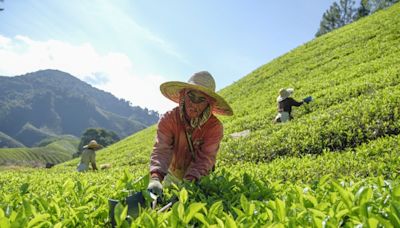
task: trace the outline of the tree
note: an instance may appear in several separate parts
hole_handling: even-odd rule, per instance
[[[320,23],[320,27],[315,36],[317,37],[357,20],[361,18],[369,15],[377,11],[388,7],[400,1],[400,0],[361,0],[359,8],[354,8],[354,0],[340,0],[339,5],[336,1],[330,7],[323,15],[322,19]]]
[[[399,2],[399,0],[361,0],[360,5],[360,6],[357,10],[357,14],[355,20],[357,20],[362,17],[367,16],[375,12],[385,8],[389,7],[397,2]]]
[[[318,31],[315,35],[317,37],[329,32],[339,27],[339,19],[340,15],[339,10],[340,10],[338,5],[335,1],[330,7],[323,15],[322,19],[320,23],[320,27]]]
[[[356,16],[355,20],[357,20],[362,17],[367,16],[371,13],[371,9],[370,0],[361,0],[359,8],[357,10]]]
[[[323,15],[322,19],[320,23],[320,27],[318,31],[315,35],[317,37],[333,30],[341,27],[347,24],[352,22],[355,18],[356,17],[357,9],[353,7],[355,3],[354,0],[340,0],[339,4],[335,1],[330,7]]]
[[[379,10],[384,9],[390,6],[399,1],[400,0],[368,0],[368,3],[370,7],[370,14],[371,14]]]
[[[91,140],[96,140],[98,144],[100,144],[105,147],[114,143],[120,140],[119,136],[114,132],[112,131],[108,131],[104,129],[100,128],[88,128],[83,134],[81,138],[81,140],[78,147],[78,151],[82,151],[83,146],[88,144]]]

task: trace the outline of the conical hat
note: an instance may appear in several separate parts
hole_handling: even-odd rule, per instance
[[[210,97],[215,101],[212,107],[212,111],[214,114],[225,115],[229,116],[233,115],[233,110],[225,100],[219,95],[215,91],[216,88],[214,79],[210,73],[206,71],[202,71],[196,73],[189,79],[187,83],[183,82],[175,81],[166,82],[160,85],[160,89],[162,94],[169,99],[179,104],[180,94],[181,89],[191,89],[196,90],[202,92]]]
[[[279,97],[278,95],[277,100],[278,102],[282,101],[291,96],[294,91],[294,89],[292,88],[285,89],[283,88],[279,90]]]
[[[87,148],[92,149],[97,149],[102,147],[101,145],[96,142],[96,140],[92,140],[86,145],[82,147],[85,149]]]

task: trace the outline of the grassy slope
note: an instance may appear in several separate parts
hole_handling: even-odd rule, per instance
[[[353,181],[366,180],[374,176],[381,176],[394,184],[398,182],[397,170],[400,164],[398,147],[400,143],[399,130],[400,85],[400,30],[400,3],[387,10],[383,11],[314,40],[261,67],[239,81],[219,92],[232,104],[235,111],[234,118],[221,118],[224,123],[226,136],[222,144],[218,160],[218,168],[211,178],[216,178],[209,188],[223,187],[233,183],[235,187],[225,191],[218,189],[209,194],[209,200],[223,200],[225,205],[232,206],[242,194],[257,203],[261,195],[264,200],[278,198],[287,204],[287,209],[295,201],[283,193],[296,189],[308,189],[307,185],[325,182],[326,175]],[[114,197],[134,179],[147,173],[149,157],[155,134],[155,125],[98,152],[97,160],[99,164],[110,163],[113,168],[95,173],[79,174],[74,171],[79,160],[76,159],[59,165],[51,170],[21,171],[17,174],[13,172],[3,172],[0,181],[0,189],[4,189],[0,199],[12,205],[19,205],[18,197],[12,200],[11,193],[20,187],[24,183],[29,182],[30,198],[36,198],[53,196],[60,207],[64,208],[61,213],[79,224],[103,224],[107,216],[107,198]],[[290,87],[297,89],[293,97],[300,98],[311,95],[316,99],[312,104],[295,109],[295,120],[287,124],[273,125],[271,122],[276,112],[275,101],[279,87]],[[318,202],[327,203],[323,209],[321,204],[313,203],[316,209],[323,211],[333,198],[319,197],[317,192],[322,190],[315,188],[314,192]],[[250,137],[235,139],[227,137],[231,133],[240,131],[250,129]],[[39,192],[43,185],[47,186],[47,196]],[[39,208],[37,201],[31,203],[40,211],[46,211]],[[57,217],[47,219],[52,222],[59,221]],[[272,184],[275,182],[287,183],[283,186]],[[248,184],[249,177],[252,183],[261,183],[256,185]],[[79,197],[71,196],[73,191]],[[240,223],[246,224],[246,220],[242,219]],[[256,220],[249,220],[248,226]],[[335,197],[343,193],[339,190]],[[0,204],[0,208],[5,208],[5,204]],[[86,211],[80,211],[84,205]],[[96,211],[88,210],[96,207]],[[233,192],[234,196],[227,194]]]
[[[0,149],[0,165],[12,166],[34,166],[39,167],[44,166],[44,164],[48,162],[55,163],[59,163],[64,162],[72,158],[72,154],[76,152],[76,149],[79,143],[79,139],[65,137],[67,138],[57,140],[43,147],[23,148],[18,148]]]
[[[57,136],[52,133],[48,132],[46,132],[46,130],[36,128],[36,127],[29,123],[26,123],[22,128],[16,135],[15,138],[21,142],[25,145],[30,147],[34,145],[37,142],[49,137],[55,137]]]
[[[316,39],[261,67],[231,86],[220,92],[229,100],[237,114],[231,121],[227,119],[225,124],[227,133],[249,129],[253,131],[252,137],[238,142],[227,139],[224,153],[229,158],[236,158],[248,160],[271,160],[280,155],[289,155],[311,153],[320,153],[324,149],[334,151],[356,146],[384,135],[399,134],[399,93],[400,71],[399,67],[400,59],[400,33],[399,29],[400,25],[399,14],[393,9],[391,15],[382,12]],[[294,115],[296,119],[291,124],[281,125],[275,125],[271,123],[276,113],[275,98],[280,87],[292,87],[296,89],[294,97],[300,99],[311,94],[316,100],[305,107],[297,108]],[[374,112],[373,107],[381,110]],[[375,123],[379,118],[381,123]]]

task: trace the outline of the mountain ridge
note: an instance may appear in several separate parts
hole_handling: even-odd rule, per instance
[[[129,102],[123,99],[119,99],[110,93],[96,88],[84,82],[70,74],[57,70],[42,70],[22,75],[11,77],[0,76],[0,131],[20,142],[26,141],[26,146],[32,146],[36,142],[27,142],[32,138],[36,138],[40,141],[45,137],[34,134],[29,134],[22,137],[20,133],[25,125],[29,124],[40,131],[35,132],[37,133],[44,130],[51,134],[71,134],[79,137],[85,129],[93,127],[98,127],[114,131],[122,138],[127,136],[157,122],[159,117],[157,112],[136,106],[132,106]]]

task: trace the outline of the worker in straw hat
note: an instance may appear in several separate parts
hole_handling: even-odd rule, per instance
[[[305,98],[301,101],[299,102],[289,96],[293,95],[294,89],[290,88],[286,89],[282,88],[279,91],[279,95],[277,98],[278,113],[274,121],[277,122],[286,122],[294,118],[292,116],[291,114],[292,110],[292,106],[298,107],[304,104],[304,103],[308,103],[312,100],[311,96]]]
[[[77,171],[80,172],[84,172],[88,170],[89,170],[89,163],[91,163],[93,170],[98,170],[96,164],[96,159],[95,161],[96,156],[95,152],[103,146],[99,144],[95,141],[97,140],[91,140],[88,145],[83,146],[83,150],[84,149],[81,156],[81,160],[77,168]]]
[[[178,183],[183,179],[191,181],[196,180],[203,176],[208,175],[214,166],[216,161],[216,157],[220,143],[223,137],[223,128],[222,124],[213,114],[232,116],[233,112],[228,103],[219,95],[215,91],[216,88],[214,79],[210,73],[206,71],[196,72],[187,82],[188,83],[175,81],[163,83],[160,87],[161,93],[167,98],[177,103],[178,106],[164,114],[159,121],[158,126],[155,144],[151,155],[150,168],[151,179],[147,190],[161,196],[163,185],[167,186],[173,183]]]

